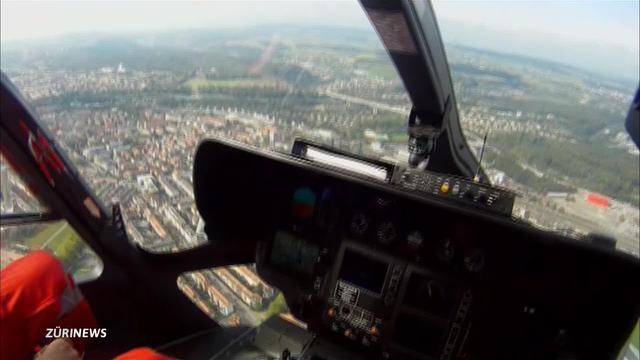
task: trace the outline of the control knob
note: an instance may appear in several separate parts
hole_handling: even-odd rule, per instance
[[[380,224],[377,233],[377,238],[380,243],[384,244],[388,244],[394,241],[397,236],[397,232],[394,224],[390,221],[385,221]]]
[[[350,225],[351,230],[354,235],[361,236],[367,231],[369,224],[369,219],[366,215],[361,212],[359,212],[354,215]]]
[[[468,272],[474,272],[472,273],[478,272],[484,268],[485,262],[484,252],[479,249],[474,249],[467,253],[464,257],[464,265]]]

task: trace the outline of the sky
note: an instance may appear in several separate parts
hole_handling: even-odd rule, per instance
[[[434,3],[443,38],[447,42],[504,52],[525,55],[564,63],[610,76],[632,80],[637,82],[640,76],[640,23],[640,0],[598,1],[589,0],[567,1],[558,1],[487,1],[482,3],[475,1],[438,1]]]
[[[567,1],[477,1],[447,0],[434,2],[434,6],[445,42],[537,57],[557,61],[611,75],[637,79],[640,54],[639,0],[597,1],[589,0]],[[145,1],[85,1],[81,2],[39,1],[12,1],[2,0],[1,5],[0,32],[2,42],[25,39],[37,39],[78,32],[118,32],[196,28],[235,27],[264,24],[319,24],[371,28],[357,1],[225,1],[189,2]]]
[[[82,2],[54,1],[3,1],[1,3],[2,10],[1,19],[2,40],[45,37],[61,33],[116,30],[124,31],[156,30],[213,27],[233,27],[279,23],[320,24],[363,27],[370,26],[358,3],[353,1],[199,1],[170,2],[166,1],[86,1]]]
[[[632,49],[638,49],[639,37],[639,0],[597,1],[589,0],[567,1],[558,1],[497,1],[481,2],[469,1],[435,1],[434,6],[439,18],[474,25],[478,25],[501,31],[528,34],[535,34],[551,37],[559,37],[569,41],[594,41],[598,43],[607,43],[619,45]]]

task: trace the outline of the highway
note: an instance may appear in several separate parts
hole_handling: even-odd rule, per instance
[[[347,101],[354,103],[371,107],[376,109],[388,111],[400,114],[405,116],[409,116],[409,109],[402,107],[397,107],[382,103],[373,101],[329,91],[320,91],[319,94],[327,96],[331,98]]]
[[[41,247],[41,249],[45,249],[47,245],[61,233],[68,225],[66,222],[63,222],[57,231],[52,234],[43,244]]]

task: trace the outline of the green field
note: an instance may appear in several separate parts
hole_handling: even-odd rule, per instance
[[[65,222],[61,221],[45,225],[44,229],[38,232],[32,237],[25,242],[25,245],[32,249],[43,249],[51,251],[62,263],[68,263],[79,249],[79,247],[82,243],[79,237],[73,229]]]
[[[275,299],[270,303],[268,308],[264,316],[264,320],[268,319],[273,316],[282,313],[287,312],[288,308],[283,294],[279,292]]]
[[[193,78],[182,84],[193,92],[201,89],[216,88],[239,88],[262,87],[270,87],[276,85],[275,81],[270,80],[246,78],[219,80],[212,80],[204,78]]]
[[[631,335],[630,342],[631,344],[635,345],[636,348],[640,348],[640,323],[637,323],[635,328]]]
[[[640,322],[638,322],[631,335],[629,339],[620,353],[617,359],[625,359],[627,354],[637,352],[638,349],[640,349]],[[635,351],[632,350],[632,346],[635,347]]]
[[[354,57],[355,63],[357,65],[367,72],[372,76],[376,77],[380,77],[386,80],[394,80],[398,78],[397,74],[394,67],[389,63],[387,59],[378,57],[374,55],[370,54],[371,55],[362,55]]]
[[[38,232],[32,237],[25,241],[25,245],[32,249],[41,248],[47,241],[51,236],[65,226],[65,222],[54,222],[51,223],[40,225],[44,228]]]

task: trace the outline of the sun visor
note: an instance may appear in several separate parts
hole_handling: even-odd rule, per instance
[[[382,10],[371,10],[367,11],[370,19],[377,31],[384,45],[389,52],[412,55],[417,54],[416,46],[410,32],[404,15],[400,11]]]

